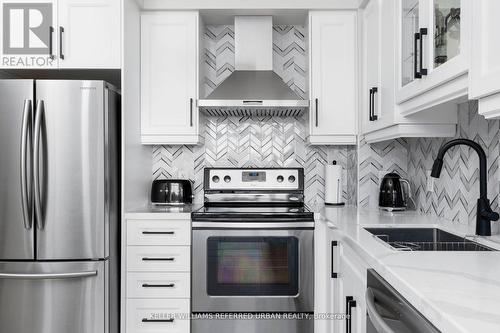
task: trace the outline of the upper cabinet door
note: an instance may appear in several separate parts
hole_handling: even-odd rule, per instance
[[[444,86],[455,79],[467,73],[469,66],[470,36],[470,9],[467,0],[399,0],[400,11],[399,24],[400,34],[399,59],[400,59],[397,101],[401,103],[439,87]],[[460,85],[457,91],[451,90],[442,91],[439,95],[465,95],[468,87]],[[433,100],[427,100],[428,105],[433,105]]]
[[[419,57],[418,48],[421,13],[422,4],[420,0],[401,0],[400,11],[400,29],[401,33],[400,48],[400,83],[403,88],[418,78],[420,78],[419,67]]]
[[[198,96],[198,29],[199,19],[198,12],[159,12],[157,13],[144,13],[141,18],[141,125],[142,143],[147,144],[199,144],[198,131],[198,114],[196,104]]]
[[[57,27],[57,1],[45,0],[0,0],[0,59],[0,68],[6,69],[35,68],[49,69],[58,67],[57,49],[57,35],[55,31]]]
[[[358,73],[357,13],[353,11],[311,11],[310,16],[310,96],[311,100],[310,115],[310,130],[309,143],[314,144],[356,144],[357,136],[357,90],[358,86],[357,77]]]
[[[59,0],[59,24],[55,32],[59,38],[58,49],[59,64],[60,68],[121,68],[121,0],[90,0],[86,1],[78,0]]]
[[[370,0],[363,12],[363,20],[362,24],[363,38],[363,60],[364,88],[362,92],[363,110],[361,114],[362,121],[365,131],[372,128],[382,116],[380,106],[380,94],[382,89],[380,79],[380,72],[381,68],[380,63],[381,32],[380,11],[380,7],[379,0]]]
[[[472,46],[469,96],[472,100],[500,92],[500,19],[498,14],[500,13],[500,1],[496,0],[475,0],[472,4]]]

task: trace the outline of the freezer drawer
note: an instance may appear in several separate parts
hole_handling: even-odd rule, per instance
[[[0,263],[0,333],[107,333],[107,320],[105,314],[108,307],[106,282],[107,270],[107,261],[95,261],[93,262],[54,262],[50,263],[18,262]]]

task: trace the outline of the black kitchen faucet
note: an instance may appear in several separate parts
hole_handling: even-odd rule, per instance
[[[431,176],[435,178],[439,178],[443,164],[443,158],[446,152],[451,148],[457,145],[465,145],[470,147],[475,150],[479,157],[479,168],[480,196],[477,202],[476,234],[480,236],[491,236],[491,221],[497,221],[499,218],[499,214],[492,211],[489,200],[487,197],[487,167],[486,154],[480,145],[472,140],[464,139],[455,139],[444,144],[440,149],[433,165]]]

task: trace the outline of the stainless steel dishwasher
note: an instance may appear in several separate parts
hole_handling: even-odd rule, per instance
[[[367,333],[435,333],[440,331],[435,327],[405,299],[373,269],[369,269],[367,275],[366,305],[367,313]]]

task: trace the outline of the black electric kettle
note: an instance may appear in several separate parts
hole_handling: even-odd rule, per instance
[[[380,185],[379,202],[379,207],[384,210],[391,211],[399,211],[406,210],[410,196],[410,186],[408,181],[402,178],[396,173],[387,173],[383,178]]]

